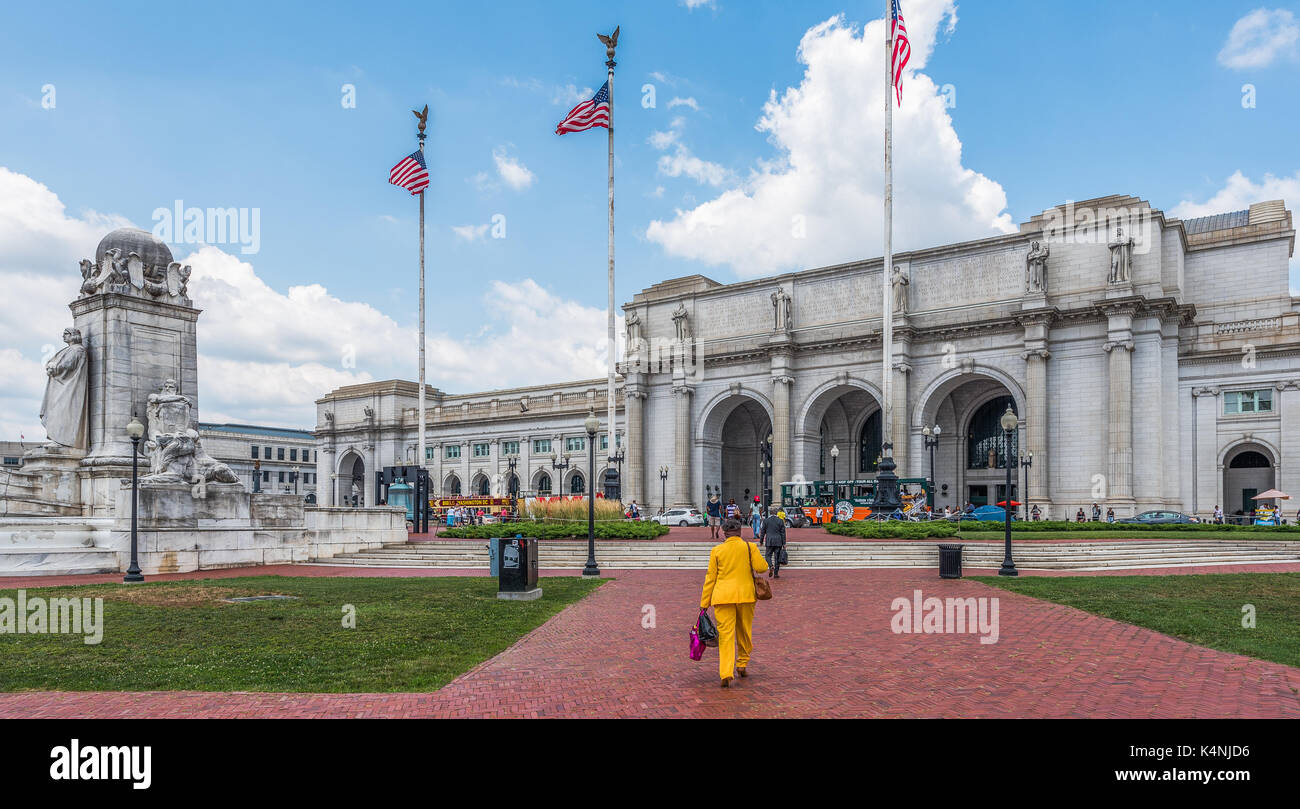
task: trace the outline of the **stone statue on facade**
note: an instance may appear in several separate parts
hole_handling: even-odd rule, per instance
[[[894,314],[905,314],[907,311],[907,291],[910,281],[904,271],[899,268],[894,267],[892,277],[893,299],[893,310]]]
[[[774,309],[775,321],[774,327],[776,332],[781,333],[790,331],[792,324],[792,297],[784,291],[783,287],[779,287],[771,296],[771,301]]]
[[[1117,227],[1116,240],[1108,244],[1111,254],[1110,272],[1108,282],[1112,284],[1129,282],[1131,276],[1132,250],[1135,243],[1132,236],[1125,238],[1121,228]]]
[[[636,310],[630,310],[625,317],[626,339],[626,350],[630,353],[636,351],[639,347],[641,340],[641,320],[639,315]]]
[[[676,339],[683,342],[691,339],[691,331],[689,321],[689,314],[683,302],[679,304],[678,308],[673,312],[672,317],[675,328]]]
[[[146,410],[148,442],[144,445],[150,457],[150,473],[141,479],[143,483],[239,483],[238,478],[228,466],[212,458],[203,450],[199,436],[192,422],[192,403],[189,398],[179,393],[175,380],[167,379],[157,393],[150,394]]]
[[[1051,250],[1039,241],[1033,241],[1029,251],[1026,256],[1026,291],[1033,293],[1047,293],[1047,260]]]
[[[88,384],[86,353],[80,330],[74,328],[64,329],[62,339],[67,345],[44,365],[48,379],[39,417],[46,430],[50,445],[86,449],[86,408]]]
[[[107,249],[98,263],[87,258],[80,262],[82,281],[80,289],[81,297],[91,296],[105,291],[126,294],[134,291],[150,298],[181,305],[189,305],[188,282],[192,273],[192,267],[171,260],[168,254],[166,264],[150,264],[138,252],[130,251],[124,255],[119,247]]]

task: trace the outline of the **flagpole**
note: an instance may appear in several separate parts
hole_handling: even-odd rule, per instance
[[[614,59],[617,36],[617,32],[606,45],[607,86],[609,95],[608,152],[608,275],[607,306],[608,376],[607,397],[609,454],[617,454],[616,408],[615,391],[616,360],[615,323],[615,256],[614,233],[614,70],[616,63]],[[592,485],[595,486],[594,473],[592,469]],[[623,481],[619,479],[620,496]]]
[[[426,408],[425,383],[426,379],[425,316],[425,195],[427,188],[419,193],[419,342],[418,421],[418,457],[417,464],[422,467],[426,465]],[[419,124],[418,140],[420,154],[423,159],[427,118],[422,118]]]
[[[884,229],[882,284],[882,452],[875,485],[873,510],[881,515],[888,516],[901,506],[898,480],[893,459],[893,396],[891,388],[893,366],[892,217],[892,114],[894,85],[893,68],[893,0],[885,0],[885,64],[884,201],[883,209]]]

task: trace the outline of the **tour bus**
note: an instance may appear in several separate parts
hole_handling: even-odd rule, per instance
[[[788,514],[795,510],[800,511],[810,523],[819,524],[832,522],[832,513],[839,522],[871,518],[875,489],[875,479],[835,480],[822,480],[782,483],[780,506]],[[902,477],[899,481],[903,514],[908,517],[925,515],[931,485],[926,479]]]

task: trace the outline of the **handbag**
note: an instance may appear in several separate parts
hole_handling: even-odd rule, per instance
[[[700,638],[698,632],[694,626],[689,633],[690,640],[689,653],[690,660],[697,661],[702,660],[706,646]]]
[[[788,560],[788,556],[785,545],[781,545],[779,552],[779,564],[784,566],[789,564]]]
[[[704,645],[717,647],[718,643],[718,634],[716,626],[710,617],[707,612],[707,607],[700,611],[696,626],[696,631]]]
[[[754,583],[756,600],[767,600],[771,599],[773,594],[770,583],[766,579],[759,576],[753,569],[752,556],[747,542],[746,544],[746,555],[750,565]]]

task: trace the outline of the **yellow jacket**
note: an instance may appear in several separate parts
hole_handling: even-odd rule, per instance
[[[753,574],[767,572],[768,566],[756,545],[747,542],[739,537],[728,537],[724,542],[713,547],[710,556],[708,571],[704,585],[700,605],[702,609],[712,605],[727,604],[752,603],[756,601]]]

